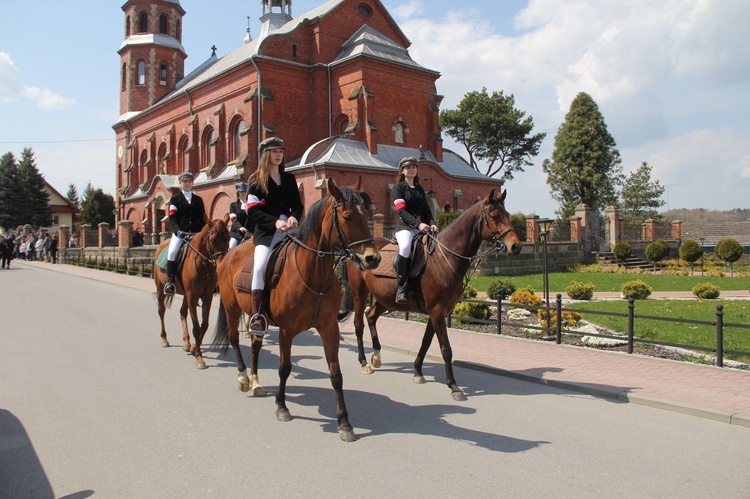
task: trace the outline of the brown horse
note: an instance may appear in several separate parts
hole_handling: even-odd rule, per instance
[[[362,372],[366,374],[372,373],[364,352],[363,337],[364,324],[363,320],[368,292],[377,300],[367,312],[367,320],[373,343],[372,365],[380,368],[380,345],[377,333],[376,323],[379,316],[388,310],[417,312],[429,315],[421,347],[414,363],[415,372],[414,382],[425,383],[422,371],[423,362],[434,335],[437,335],[446,370],[446,381],[455,400],[466,400],[465,393],[457,386],[452,369],[452,352],[446,328],[446,318],[463,293],[463,279],[471,264],[477,257],[477,253],[483,240],[493,242],[492,250],[518,255],[522,248],[521,242],[513,231],[509,215],[504,206],[506,191],[496,199],[494,188],[486,198],[477,202],[463,213],[437,236],[429,235],[433,243],[431,251],[426,251],[424,267],[419,276],[410,278],[413,295],[408,304],[395,303],[397,280],[395,274],[388,269],[393,263],[385,256],[399,251],[394,243],[381,246],[384,258],[377,270],[364,272],[349,263],[346,269],[345,293],[339,318],[342,322],[354,310],[354,324]]]
[[[285,400],[285,387],[292,368],[291,349],[293,338],[301,332],[314,327],[322,340],[330,378],[336,397],[339,436],[345,441],[356,440],[349,421],[343,395],[343,382],[338,357],[340,334],[337,316],[341,295],[339,281],[334,271],[337,262],[350,258],[354,266],[368,269],[377,267],[380,258],[369,229],[369,202],[366,194],[358,195],[359,183],[353,189],[346,187],[338,188],[330,178],[326,184],[330,194],[314,204],[301,223],[296,237],[289,236],[273,251],[283,263],[283,268],[274,264],[274,255],[268,265],[269,270],[281,269],[278,279],[266,279],[266,307],[269,324],[278,326],[280,351],[279,384],[276,394],[276,418],[281,421],[288,421],[292,419]],[[236,355],[240,391],[248,391],[250,382],[240,348],[238,325],[243,313],[254,314],[252,294],[240,290],[237,285],[245,263],[253,258],[254,245],[244,243],[232,250],[219,266],[219,284],[221,305],[213,343],[226,349],[230,343]],[[257,378],[258,356],[261,348],[263,335],[253,335],[251,372],[254,396],[265,394]]]
[[[206,224],[201,231],[184,243],[186,253],[184,261],[176,276],[175,282],[176,292],[185,296],[180,311],[183,334],[183,350],[193,353],[196,360],[196,368],[205,369],[206,365],[202,355],[201,348],[203,337],[208,327],[208,320],[213,296],[217,283],[217,264],[228,250],[230,237],[228,230],[229,213],[222,219],[209,220],[206,216]],[[172,296],[165,296],[163,288],[166,282],[166,271],[155,264],[159,255],[168,248],[169,241],[165,241],[156,250],[153,265],[158,311],[161,322],[161,339],[162,347],[169,347],[164,320],[165,311],[171,304]],[[191,346],[187,322],[188,310],[192,321],[192,330],[195,343]],[[199,324],[197,309],[199,300],[201,300],[202,318]]]

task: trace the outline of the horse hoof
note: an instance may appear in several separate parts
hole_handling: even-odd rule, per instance
[[[452,396],[455,401],[466,401],[467,399],[466,395],[461,391],[454,391],[456,392],[452,392]]]
[[[413,380],[414,383],[419,384],[425,384],[426,382],[424,376],[420,375],[414,375]]]
[[[290,413],[287,409],[278,409],[276,412],[276,417],[278,421],[287,422],[292,420],[293,418]]]
[[[203,370],[207,369],[207,364],[206,366],[205,362],[196,362],[196,369],[201,370]]]
[[[186,352],[191,353],[191,346],[189,345],[183,345],[182,349]]]
[[[364,374],[373,374],[374,371],[372,369],[369,365],[365,365],[361,367],[361,373]]]
[[[356,441],[356,437],[353,431],[354,430],[345,430],[339,429],[339,435],[341,440],[345,442],[352,442]]]
[[[169,348],[170,346],[169,342],[165,340],[166,341],[162,341],[161,346],[163,348]]]
[[[253,388],[252,393],[254,397],[265,397],[267,394],[264,388],[259,386]]]
[[[371,362],[372,366],[376,368],[380,368],[382,364],[381,361],[380,356],[378,353],[374,353],[371,357]]]
[[[238,389],[242,392],[244,393],[249,391],[249,383],[238,380]]]

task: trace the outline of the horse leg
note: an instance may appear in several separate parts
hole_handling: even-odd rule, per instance
[[[277,404],[276,416],[277,420],[287,422],[293,419],[286,404],[285,392],[287,380],[291,372],[292,365],[291,360],[291,337],[287,332],[279,327],[279,349],[280,361],[278,370],[279,376],[279,385],[276,394],[276,406]]]
[[[353,320],[358,350],[358,359],[361,364],[361,374],[372,374],[373,370],[367,363],[363,340],[364,326],[365,302],[364,298],[367,293],[366,288],[360,284],[355,290],[351,282],[350,283],[354,306],[354,316]]]
[[[252,353],[250,382],[252,386],[252,392],[253,396],[260,397],[266,396],[267,394],[265,390],[259,381],[258,372],[259,355],[263,345],[263,335],[251,334],[251,345]]]
[[[380,355],[381,349],[376,324],[378,318],[388,309],[378,301],[376,301],[373,307],[371,307],[367,314],[368,327],[370,332],[373,351],[371,358],[372,365],[376,368],[380,368],[382,364]]]
[[[180,309],[180,316],[183,333],[183,351],[187,352],[191,352],[191,345],[188,328],[187,322],[188,306],[188,301],[187,296],[184,295],[182,305]]]
[[[321,326],[319,332],[323,343],[325,355],[329,368],[329,374],[335,394],[336,402],[336,411],[338,423],[338,432],[342,441],[349,442],[357,440],[348,418],[348,412],[345,405],[343,389],[343,378],[340,367],[338,355],[339,351],[339,331],[338,324],[335,322],[326,326]]]
[[[414,383],[422,384],[426,383],[422,370],[423,363],[435,333],[435,330],[430,320],[426,326],[421,345],[414,363],[415,373],[413,379]]]
[[[453,373],[452,364],[452,350],[448,336],[444,317],[430,317],[430,323],[434,325],[434,329],[436,333],[445,365],[446,373],[446,383],[451,390],[451,394],[454,400],[459,401],[463,401],[467,400],[465,393],[458,387]]]
[[[197,303],[198,297],[191,295],[188,308],[192,324],[192,328],[194,343],[190,349],[190,350],[196,361],[196,368],[202,370],[208,368],[203,358],[200,346],[201,344],[204,331],[204,325],[199,321],[197,309],[198,305]],[[203,314],[205,319],[206,312],[210,309],[205,308],[205,301],[204,304]]]
[[[165,302],[165,296],[162,289],[157,285],[157,306],[161,324],[161,331],[160,335],[161,339],[161,347],[166,348],[170,347],[167,337],[164,318],[166,309]]]

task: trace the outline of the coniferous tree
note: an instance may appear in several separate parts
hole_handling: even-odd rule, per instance
[[[80,209],[81,205],[81,202],[76,186],[72,183],[68,185],[68,190],[66,194],[66,198],[77,208]]]
[[[49,226],[52,222],[52,217],[49,202],[50,195],[45,189],[46,183],[36,164],[33,151],[29,148],[24,148],[19,163],[19,169],[20,189],[23,195],[24,200],[21,209],[25,218],[25,222],[34,226]]]
[[[19,188],[20,180],[18,167],[14,155],[9,152],[0,157],[0,226],[7,230],[13,229],[24,223],[21,209],[23,205],[23,195]]]
[[[89,182],[84,193],[84,198],[82,202],[79,218],[82,224],[89,224],[93,228],[97,227],[99,223],[106,222],[114,226],[114,218],[115,202],[113,196],[104,193],[101,188],[94,189],[90,182]]]
[[[586,93],[580,92],[573,101],[563,123],[558,129],[552,159],[546,159],[542,166],[548,177],[547,181],[553,196],[558,202],[560,207],[557,212],[565,221],[574,214],[576,205],[583,203],[596,212],[601,212],[607,205],[617,203],[617,187],[621,184],[623,179],[620,154],[595,101]]]
[[[644,161],[641,166],[627,177],[623,184],[621,195],[620,212],[627,225],[639,225],[647,219],[652,219],[658,222],[663,221],[664,217],[656,210],[667,202],[660,199],[666,188],[657,181],[651,181],[651,167]]]
[[[473,168],[480,171],[477,160],[486,161],[487,165],[484,174],[491,177],[502,172],[501,178],[512,179],[514,172],[524,172],[524,167],[532,165],[531,159],[537,155],[542,141],[546,136],[545,132],[530,136],[534,126],[532,116],[525,117],[525,113],[515,108],[514,95],[505,96],[502,92],[493,92],[489,96],[485,87],[481,92],[474,91],[466,94],[456,110],[446,110],[440,113],[440,125],[443,131],[465,147],[469,156],[469,161]]]

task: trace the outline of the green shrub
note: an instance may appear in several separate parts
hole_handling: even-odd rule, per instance
[[[496,279],[491,281],[487,289],[487,297],[496,301],[498,297],[502,300],[505,300],[515,292],[516,287],[512,280],[508,279]]]
[[[442,230],[446,227],[457,218],[462,213],[458,211],[453,211],[451,212],[443,212],[439,214],[436,222],[439,229]]]
[[[464,317],[476,319],[488,319],[491,313],[489,305],[484,303],[462,302],[457,304],[453,311],[453,315],[457,317]],[[477,290],[468,284],[464,290],[463,298],[470,300],[476,299]]]
[[[742,247],[738,241],[734,239],[724,239],[717,243],[715,251],[716,255],[721,259],[729,263],[735,262],[741,258],[743,254],[743,250]]]
[[[656,263],[660,262],[668,256],[670,251],[669,244],[662,240],[652,241],[646,248],[645,253],[646,258],[650,261]]]
[[[595,287],[593,283],[585,283],[573,281],[566,288],[566,292],[569,297],[576,300],[590,300],[593,296],[594,291]]]
[[[623,298],[630,299],[630,298],[638,300],[648,298],[653,290],[650,286],[640,279],[639,279],[622,284],[621,291]]]
[[[580,312],[563,311],[561,323],[563,327],[569,328],[578,326],[583,316]],[[538,316],[541,327],[556,327],[557,315],[556,310],[549,310],[550,322],[547,321],[547,309],[538,309]]]
[[[511,215],[510,220],[511,224],[515,233],[521,241],[525,241],[527,236],[526,225],[526,217],[522,215]]]
[[[530,305],[537,306],[541,304],[543,300],[539,297],[535,295],[535,292],[531,286],[526,286],[515,291],[512,295],[509,300],[511,304],[518,305]]]
[[[700,283],[692,288],[692,292],[694,296],[704,299],[717,299],[720,295],[720,288],[710,283]]]
[[[691,266],[703,256],[703,250],[698,242],[692,240],[688,240],[681,245],[679,249],[679,257],[691,265]]]
[[[613,249],[613,253],[615,257],[618,261],[622,263],[630,257],[632,252],[632,248],[630,244],[626,241],[621,241],[617,243]]]

